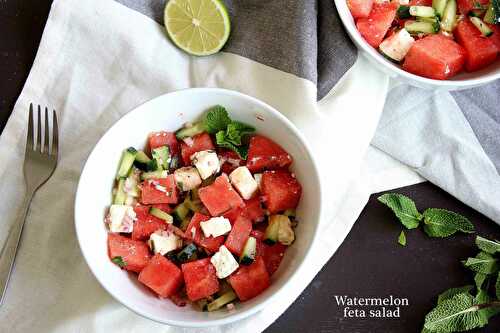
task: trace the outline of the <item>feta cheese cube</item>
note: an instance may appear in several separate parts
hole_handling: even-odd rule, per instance
[[[108,225],[110,232],[123,233],[131,233],[133,229],[133,224],[136,217],[136,214],[133,207],[125,205],[110,205],[109,213],[106,218],[105,221]]]
[[[249,200],[258,190],[258,183],[253,177],[249,170],[246,166],[240,166],[233,171],[229,176],[229,178],[232,184],[240,194],[244,200]]]
[[[176,235],[170,231],[157,230],[152,234],[150,236],[149,242],[148,242],[151,249],[154,253],[158,253],[164,255],[169,252],[177,249],[182,247],[182,240]]]
[[[217,155],[214,151],[210,150],[205,150],[207,151],[202,151],[194,153],[191,157],[191,160],[197,169],[202,179],[206,179],[215,174],[219,172],[220,168],[220,163],[219,159]]]
[[[216,274],[219,279],[222,279],[227,277],[237,270],[239,266],[237,262],[229,250],[223,245],[222,245],[217,253],[214,254],[211,258],[211,262],[216,270]]]
[[[200,225],[205,237],[211,237],[209,236],[216,237],[221,236],[226,234],[231,231],[231,226],[230,222],[227,218],[223,217],[214,217],[206,221],[201,221]]]
[[[189,191],[201,185],[202,181],[198,172],[196,168],[192,167],[183,167],[178,169],[174,173],[174,177],[178,187],[183,191]]]

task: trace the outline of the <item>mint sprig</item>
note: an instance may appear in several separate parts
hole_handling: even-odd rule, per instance
[[[378,200],[390,208],[403,225],[408,229],[413,229],[418,227],[420,222],[422,219],[422,215],[419,213],[413,200],[401,194],[395,193],[388,193],[378,197]]]
[[[404,232],[404,230],[402,230],[398,238],[398,243],[402,246],[406,246],[406,236]]]
[[[480,252],[477,256],[473,258],[469,258],[463,262],[464,266],[475,272],[486,274],[490,274],[498,272],[499,268],[498,264],[497,259],[492,256],[492,255],[485,252]]]
[[[497,241],[487,239],[480,236],[478,236],[475,242],[479,249],[480,249],[485,252],[490,254],[494,254],[498,252],[500,252],[500,243]]]
[[[220,105],[216,105],[209,110],[206,115],[204,121],[205,128],[207,132],[211,134],[215,134],[219,131],[224,130],[232,121],[226,109]]]
[[[116,256],[112,258],[111,261],[117,265],[122,268],[126,266],[127,264],[123,259],[121,256]]]

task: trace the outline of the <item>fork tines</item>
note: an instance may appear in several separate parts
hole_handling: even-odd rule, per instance
[[[34,123],[33,104],[30,102],[26,150],[29,151],[33,151],[57,157],[58,151],[58,128],[57,115],[55,110],[52,111],[52,145],[49,144],[50,135],[49,124],[49,112],[47,107],[45,107],[44,124],[44,131],[42,134],[42,119],[41,115],[42,113],[40,104],[37,109],[36,132],[36,141],[33,140],[35,134]]]

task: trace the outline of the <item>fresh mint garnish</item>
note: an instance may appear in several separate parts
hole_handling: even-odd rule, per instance
[[[488,276],[488,275],[483,273],[477,272],[475,273],[474,279],[476,286],[477,289],[481,289],[484,283],[484,282]]]
[[[239,146],[233,143],[233,140],[227,137],[226,132],[222,131],[219,131],[216,135],[216,144],[221,147],[224,148],[234,151],[244,160],[246,160],[248,156],[248,145],[239,145]]]
[[[474,227],[468,219],[461,215],[444,209],[434,208],[429,208],[423,212],[424,220],[424,231],[431,237],[447,237],[459,231],[466,233],[474,233]]]
[[[398,243],[402,246],[406,246],[406,236],[403,230],[402,230],[398,238]]]
[[[438,305],[442,303],[444,301],[453,297],[458,294],[467,293],[473,290],[474,287],[471,285],[466,285],[466,286],[454,288],[451,288],[443,292],[438,296],[438,300],[437,303]]]
[[[117,265],[122,268],[126,266],[127,265],[126,263],[121,256],[116,256],[111,259],[111,261]]]
[[[492,256],[492,255],[485,252],[480,252],[477,256],[473,258],[469,258],[463,262],[464,266],[470,269],[475,272],[486,274],[490,274],[498,272],[498,266],[497,259]]]
[[[492,254],[496,254],[494,253],[500,252],[500,243],[497,241],[490,240],[482,237],[478,235],[475,242],[479,249],[483,251]]]
[[[499,300],[500,298],[500,273],[498,273],[496,280],[495,286],[496,296]]]
[[[211,134],[216,134],[218,131],[225,130],[227,126],[232,122],[227,111],[224,107],[218,105],[213,107],[208,111],[204,120],[205,127],[207,132]]]
[[[413,200],[401,194],[395,193],[388,193],[378,197],[378,200],[390,208],[403,225],[408,229],[413,229],[418,227],[419,223],[423,216],[419,213]]]

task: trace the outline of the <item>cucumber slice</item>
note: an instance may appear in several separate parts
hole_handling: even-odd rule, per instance
[[[245,244],[244,248],[240,257],[240,264],[244,265],[248,265],[252,264],[255,259],[256,253],[256,245],[257,243],[255,238],[250,236]]]
[[[176,207],[173,212],[173,216],[175,221],[180,224],[186,219],[190,212],[190,211],[186,204],[184,202],[176,206]]]
[[[141,163],[148,163],[151,159],[142,151],[137,151],[137,153],[135,157],[135,160]]]
[[[274,215],[269,218],[269,223],[267,227],[265,232],[264,243],[271,245],[275,244],[278,241],[279,225],[280,224],[278,219],[274,218],[275,217]]]
[[[405,23],[405,29],[410,33],[416,34],[417,33],[436,34],[439,30],[439,24],[436,24],[428,22],[411,22],[409,21]]]
[[[418,17],[417,20],[419,22],[428,22],[433,24],[437,24],[439,28],[439,21],[437,17]]]
[[[448,2],[445,8],[445,10],[442,18],[441,27],[444,30],[450,32],[454,29],[456,22],[457,9],[457,5],[456,0],[448,0]]]
[[[155,160],[152,160],[142,151],[138,151],[136,157],[135,156],[134,166],[143,171],[152,171],[156,170],[156,162]],[[155,164],[154,169],[151,168],[152,162],[153,161],[155,162]]]
[[[175,169],[179,168],[179,160],[178,156],[172,156],[170,160],[170,166],[169,164],[170,169],[174,170]]]
[[[231,302],[237,298],[236,294],[232,291],[229,291],[212,302],[207,305],[207,309],[209,312],[214,311],[219,309],[223,306]]]
[[[201,311],[206,312],[207,310],[208,300],[205,298],[202,299],[195,302],[196,305]]]
[[[177,260],[181,263],[192,261],[197,259],[197,246],[192,243],[182,249],[177,255]]]
[[[149,213],[154,216],[166,221],[168,224],[172,224],[174,219],[173,218],[171,215],[165,212],[160,209],[153,207],[152,206]]]
[[[127,195],[124,190],[124,185],[126,180],[127,179],[123,177],[118,180],[118,186],[114,197],[113,204],[120,205],[126,204],[125,203],[127,196]]]
[[[440,18],[443,16],[444,12],[447,2],[447,0],[433,0],[432,2],[432,6],[435,10],[436,14],[436,16]]]
[[[200,134],[206,131],[206,129],[204,125],[204,122],[199,122],[192,125],[194,126],[189,127],[185,127],[181,129],[176,132],[176,137],[179,139],[183,139],[188,137],[192,137],[196,135]]]
[[[296,217],[296,213],[295,209],[288,209],[284,211],[283,214],[284,215],[286,216],[295,218]]]
[[[163,146],[152,150],[152,155],[154,159],[155,159],[159,167],[160,167],[164,170],[168,170],[169,169],[170,155],[170,151],[168,147],[169,146]]]
[[[144,180],[154,178],[167,178],[168,174],[168,171],[152,171],[150,172],[145,172],[141,174],[141,180]]]
[[[500,0],[492,0],[491,2],[493,7],[494,15],[494,23],[496,24],[500,24]]]
[[[434,17],[436,16],[436,12],[434,8],[426,6],[410,6],[409,12],[411,16],[426,17]]]
[[[495,24],[495,14],[492,1],[490,3],[485,14],[484,19],[483,17],[484,22],[491,24]]]
[[[397,11],[397,15],[399,19],[406,19],[411,18],[410,10],[410,6],[400,5],[402,6],[399,6]]]
[[[493,33],[493,32],[480,18],[476,17],[470,17],[470,20],[482,34],[483,36],[488,37],[492,35]]]
[[[135,159],[137,152],[134,147],[128,147],[122,154],[120,165],[118,169],[117,175],[117,179],[124,177],[127,177]]]

